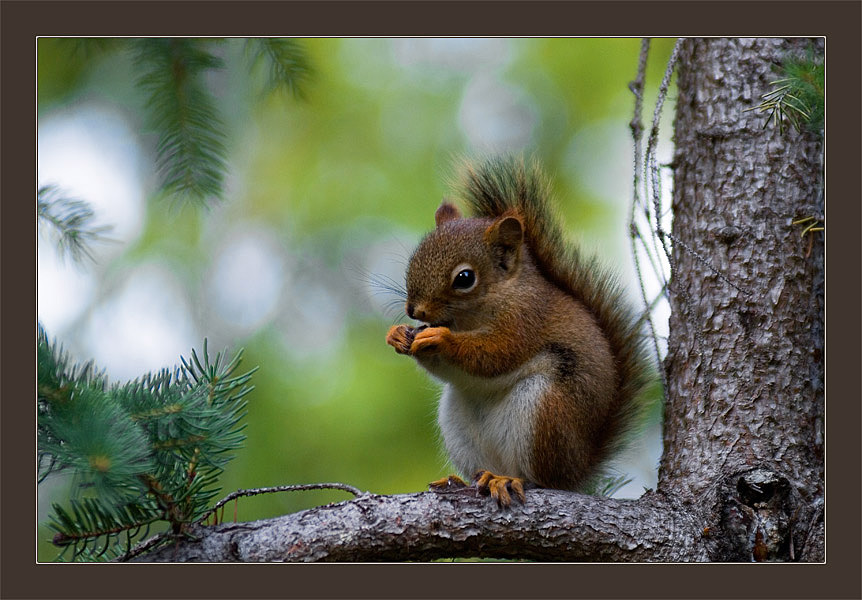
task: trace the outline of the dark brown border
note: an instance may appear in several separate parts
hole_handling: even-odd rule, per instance
[[[5,598],[101,598],[448,597],[509,597],[774,598],[859,597],[860,465],[860,310],[859,252],[860,196],[858,169],[860,162],[860,5],[855,2],[309,2],[4,2],[0,3],[0,72],[2,83],[0,114],[2,173],[0,180],[0,276],[2,280],[0,311],[2,374],[0,378],[0,458],[2,462],[2,571],[0,595]],[[32,446],[35,338],[35,232],[32,203],[35,166],[35,35],[87,35],[591,35],[827,35],[828,64],[828,130],[827,389],[832,400],[827,407],[827,565],[379,565],[35,565],[33,464],[21,458]]]
[[[169,35],[204,36],[289,35],[308,36],[408,36],[413,35],[494,36],[650,36],[773,35],[814,36],[827,34],[835,14],[837,25],[844,20],[837,15],[853,13],[847,2],[785,2],[779,7],[775,2],[711,1],[656,1],[476,0],[416,0],[404,2],[393,0],[308,0],[288,2],[265,0],[207,2],[205,10],[198,0],[169,2],[131,0],[39,1],[5,0],[5,12],[23,20],[33,17],[32,30],[20,32],[42,35]]]

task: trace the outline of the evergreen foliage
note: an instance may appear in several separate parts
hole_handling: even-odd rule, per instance
[[[269,93],[281,90],[295,97],[304,98],[304,89],[313,72],[309,59],[302,46],[295,40],[287,38],[257,38],[246,41],[246,51],[251,55],[252,69],[261,63],[268,63],[268,75],[266,91]]]
[[[242,424],[252,371],[234,376],[242,352],[226,363],[220,353],[210,363],[205,340],[201,359],[193,349],[190,360],[182,359],[182,366],[173,370],[166,369],[124,384],[108,384],[106,377],[91,364],[73,365],[65,352],[50,341],[40,325],[38,332],[38,470],[40,483],[51,473],[71,473],[74,493],[67,507],[53,504],[50,527],[55,530],[54,544],[72,550],[72,559],[116,558],[129,550],[135,538],[148,534],[150,525],[165,521],[175,535],[183,532],[184,525],[202,518],[219,490],[217,479],[245,438]]]
[[[205,79],[207,71],[223,68],[223,60],[207,51],[205,41],[183,38],[179,39],[145,39],[138,43],[137,67],[140,72],[137,83],[147,95],[146,105],[150,127],[158,134],[159,140],[156,149],[157,166],[163,177],[163,191],[180,197],[201,200],[221,196],[226,164],[226,153],[224,127],[216,112],[214,100],[206,88]]]
[[[125,40],[118,38],[96,37],[84,37],[82,38],[72,38],[69,40],[73,47],[73,51],[82,58],[86,59],[90,59],[97,56],[117,49]]]
[[[54,233],[57,248],[63,256],[68,255],[79,262],[86,258],[92,260],[93,256],[88,246],[91,242],[103,241],[107,239],[103,235],[110,227],[93,225],[94,213],[86,202],[66,197],[55,186],[42,186],[37,193],[37,211],[40,224],[50,225]]]
[[[608,474],[597,478],[582,491],[586,494],[604,497],[611,497],[623,487],[633,480],[625,474]]]
[[[770,112],[764,127],[772,120],[783,134],[785,123],[789,123],[795,130],[800,131],[803,127],[822,135],[825,115],[825,67],[822,56],[817,56],[812,48],[803,56],[788,56],[781,66],[782,78],[772,82],[773,89],[761,96],[762,100],[761,104],[751,110],[757,109],[761,113]]]
[[[157,167],[162,179],[160,191],[164,194],[197,202],[205,202],[222,197],[227,166],[227,137],[216,99],[209,88],[207,76],[226,67],[222,47],[232,40],[187,38],[151,38],[131,39],[109,38],[75,38],[67,40],[69,52],[79,66],[87,65],[93,58],[116,52],[131,52],[135,60],[137,86],[146,95],[144,116],[147,127],[157,136],[155,151]],[[262,64],[269,74],[265,88],[266,93],[283,90],[295,97],[302,97],[313,72],[310,59],[299,41],[285,38],[262,38],[245,40],[246,49],[250,57],[248,70]]]

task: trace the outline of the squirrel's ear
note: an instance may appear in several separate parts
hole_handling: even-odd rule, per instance
[[[461,216],[460,212],[457,207],[444,199],[443,204],[442,202],[435,214],[435,222],[437,227],[446,222],[451,220],[460,218]]]
[[[486,229],[485,238],[488,243],[512,249],[519,247],[523,240],[523,225],[520,219],[514,216],[506,216],[497,220],[490,226]]]
[[[500,265],[503,269],[508,271],[517,261],[524,234],[521,219],[515,216],[506,216],[500,218],[487,228],[484,235],[486,242],[493,246],[499,251]]]

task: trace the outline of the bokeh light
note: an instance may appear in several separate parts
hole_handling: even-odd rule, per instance
[[[225,199],[209,207],[177,206],[159,195],[152,136],[141,129],[142,102],[134,86],[135,61],[123,52],[86,60],[76,71],[84,75],[40,87],[38,184],[56,184],[65,194],[89,202],[114,241],[93,246],[96,261],[79,265],[59,259],[49,237],[39,236],[38,318],[77,360],[93,359],[117,382],[173,365],[208,338],[211,350],[245,347],[244,368],[259,366],[249,404],[245,445],[222,477],[225,491],[242,487],[338,480],[380,493],[416,492],[451,470],[440,451],[435,422],[436,386],[413,362],[395,354],[383,341],[388,325],[405,319],[401,298],[372,281],[402,284],[407,259],[419,238],[433,226],[433,212],[446,194],[454,158],[480,152],[523,152],[541,158],[551,175],[567,229],[618,272],[639,303],[627,236],[633,164],[629,129],[633,100],[627,86],[636,73],[639,39],[378,39],[302,39],[317,69],[304,101],[255,94],[238,39],[221,46],[230,72],[214,80],[230,157]],[[635,497],[654,485],[661,448],[660,423],[654,418],[642,439],[613,466],[635,480],[617,496]],[[246,500],[240,504],[240,519],[260,518],[344,498],[329,491]],[[650,66],[647,107],[672,40],[656,40]],[[40,66],[70,60],[59,41],[43,40],[39,44]],[[671,159],[668,112],[658,162]],[[666,306],[660,306],[657,324],[666,324]],[[649,294],[658,293],[656,281],[648,280]]]

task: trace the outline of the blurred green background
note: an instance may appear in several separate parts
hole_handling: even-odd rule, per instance
[[[83,51],[72,40],[41,38],[38,45],[39,185],[54,184],[93,205],[99,222],[114,226],[112,243],[98,245],[94,264],[74,265],[55,256],[51,243],[39,237],[39,317],[50,334],[80,360],[93,359],[117,380],[175,364],[208,337],[210,350],[245,347],[244,367],[259,366],[248,407],[246,444],[223,475],[223,490],[285,484],[338,481],[383,494],[421,491],[428,482],[451,472],[436,436],[434,384],[408,358],[397,355],[383,341],[389,325],[406,319],[395,297],[369,284],[369,273],[400,280],[412,247],[433,224],[433,213],[447,189],[453,158],[500,151],[533,154],[547,167],[571,235],[620,271],[627,285],[634,289],[627,230],[632,178],[632,149],[629,129],[634,99],[627,86],[636,74],[640,39],[300,39],[315,69],[303,99],[259,93],[261,73],[249,72],[242,58],[242,40],[227,40],[218,46],[227,66],[207,81],[218,101],[229,151],[225,199],[209,207],[183,205],[158,197],[152,138],[142,120],[144,98],[135,84],[135,63],[126,51]],[[347,498],[339,491],[276,494],[240,500],[238,514],[241,521],[269,517]],[[653,480],[660,447],[657,410],[626,470],[638,478],[629,497]],[[647,117],[674,40],[652,41],[645,104]],[[44,522],[50,500],[63,498],[65,481],[55,479],[39,487],[39,517]],[[50,560],[56,555],[47,528],[39,527],[39,559]]]

